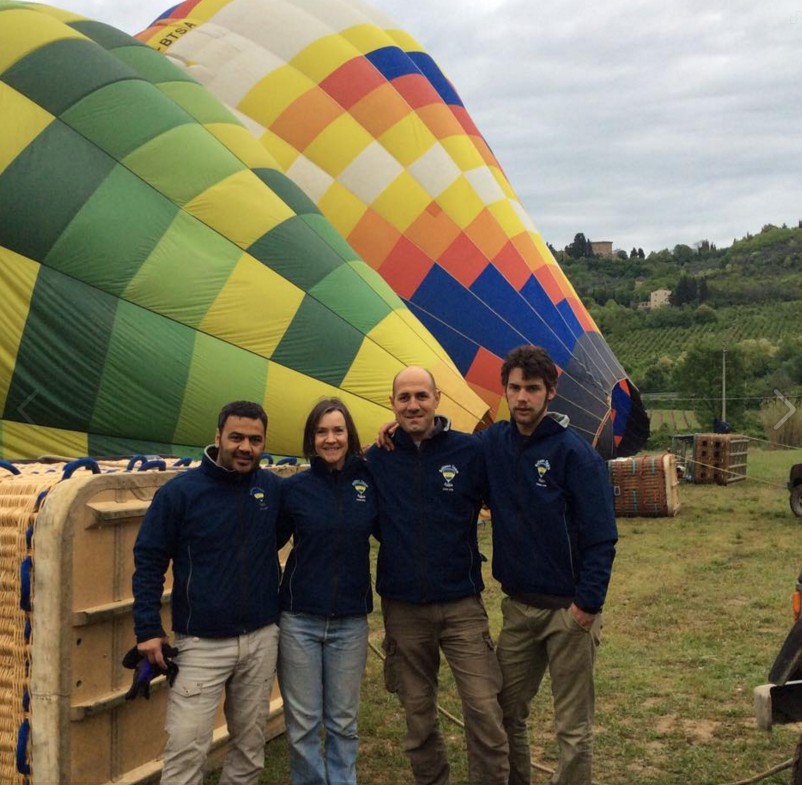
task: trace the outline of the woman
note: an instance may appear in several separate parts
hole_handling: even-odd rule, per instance
[[[373,609],[369,559],[369,538],[378,517],[373,484],[364,464],[358,435],[350,413],[340,399],[324,399],[311,410],[304,429],[303,449],[312,466],[286,480],[282,489],[282,511],[279,528],[280,545],[293,536],[293,548],[286,564],[280,591],[281,609],[278,672],[291,757],[292,785],[352,785],[356,784],[357,720],[361,682],[366,664],[368,640],[367,614]],[[321,726],[326,731],[321,749]]]

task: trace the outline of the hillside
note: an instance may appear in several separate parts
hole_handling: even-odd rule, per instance
[[[567,250],[556,252],[556,258],[580,295],[589,306],[601,306],[613,302],[628,308],[648,299],[649,293],[658,288],[676,289],[682,280],[702,285],[702,300],[715,307],[772,300],[802,300],[802,228],[775,227],[767,224],[758,235],[747,235],[726,248],[719,249],[705,241],[696,249],[683,245],[651,253],[643,259],[620,252],[624,258],[586,257],[573,258]]]
[[[704,242],[697,250],[683,245],[650,254],[644,258],[573,258],[566,252],[556,253],[562,267],[587,306],[611,347],[634,381],[646,392],[666,387],[668,376],[654,373],[658,364],[670,372],[688,347],[701,340],[728,350],[745,343],[751,355],[788,354],[802,335],[802,228],[765,226],[758,235],[747,235],[723,250]],[[650,292],[664,287],[673,291],[673,305],[649,311],[638,306],[649,298]]]
[[[693,308],[672,309],[633,319],[621,313],[618,317],[607,314],[601,319],[603,334],[619,360],[640,387],[648,388],[647,371],[664,357],[676,362],[689,345],[699,341],[713,342],[723,349],[731,348],[745,341],[763,341],[767,351],[776,350],[784,340],[791,340],[802,335],[802,300],[784,301],[768,300],[748,305],[731,306],[715,309],[712,316],[705,310],[700,317]]]
[[[637,249],[608,258],[577,254],[576,248],[587,250],[590,244],[580,238],[556,256],[624,368],[640,390],[652,417],[652,448],[665,448],[672,434],[697,427],[711,428],[715,418],[722,417],[739,431],[774,443],[802,445],[802,228],[765,226],[758,235],[747,235],[723,250],[705,241],[696,248],[680,245],[641,257]],[[671,305],[647,309],[650,293],[659,289],[671,289]],[[798,412],[789,419],[788,412],[795,405]]]

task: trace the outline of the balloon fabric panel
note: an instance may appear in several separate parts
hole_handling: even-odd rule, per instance
[[[115,167],[83,205],[44,256],[43,263],[68,275],[81,278],[91,285],[116,296],[122,296],[146,259],[154,252],[177,218],[179,207],[166,200],[154,200],[150,187],[121,167]],[[185,235],[182,241],[185,248],[192,238]],[[206,248],[208,253],[208,245],[202,245],[199,250]]]
[[[4,221],[3,232],[3,245],[19,254],[36,259],[43,259],[57,239],[85,202],[115,167],[114,161],[58,122],[53,122],[32,141],[5,170],[0,178],[0,215],[14,216],[14,220]],[[37,197],[26,204],[26,195],[34,193]]]
[[[190,368],[193,360],[194,331],[175,321],[162,319],[154,314],[120,300],[110,338],[91,423],[79,429],[97,433],[139,433],[167,441],[171,440],[176,431]],[[153,351],[146,353],[132,353],[128,347],[152,340]],[[142,428],[142,421],[148,421],[147,431]]]
[[[22,408],[29,421],[35,423],[58,422],[61,427],[79,431],[88,430],[104,364],[106,350],[113,325],[118,299],[43,267],[39,272],[28,315],[25,331],[16,356],[16,371],[11,381],[3,415],[11,419]]]
[[[11,369],[7,365],[8,361],[17,356],[27,320],[39,270],[38,266],[23,257],[0,247],[0,280],[3,284],[4,299],[3,306],[0,310],[0,372],[0,415],[5,407],[12,378]]]
[[[586,340],[588,367],[574,361],[573,353],[584,337],[599,331],[531,223],[497,161],[464,106],[453,84],[415,40],[365,5],[347,2],[311,3],[282,0],[217,0],[176,7],[140,36],[198,77],[223,101],[252,120],[252,130],[349,242],[387,281],[438,338],[474,389],[478,389],[495,413],[503,402],[498,379],[489,385],[488,369],[516,344],[537,342],[553,352],[564,374],[556,405],[564,403],[565,392],[583,397],[569,405],[597,420],[588,438],[596,441],[609,430],[611,395],[625,374],[603,340]],[[629,445],[645,441],[649,425],[635,388],[625,385],[633,403],[614,420],[618,442],[630,427]],[[487,350],[498,360],[488,364]]]
[[[196,448],[210,439],[209,418],[229,399],[248,397],[272,406],[268,448],[285,455],[299,452],[303,417],[320,395],[340,395],[370,431],[389,418],[386,401],[392,375],[409,363],[437,368],[446,410],[461,427],[473,427],[487,408],[466,385],[441,347],[330,225],[303,191],[276,169],[276,161],[219,102],[159,54],[115,29],[42,5],[0,1],[0,109],[15,120],[0,127],[0,285],[14,300],[3,312],[0,363],[0,457],[33,457],[26,451],[57,452],[141,445]]]

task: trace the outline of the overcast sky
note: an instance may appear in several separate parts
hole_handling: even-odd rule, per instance
[[[545,240],[561,250],[580,231],[593,240],[612,240],[616,248],[657,250],[707,239],[722,247],[768,223],[796,226],[802,217],[802,2],[798,0],[604,0],[371,0],[421,42],[455,86]],[[136,33],[174,3],[157,0],[59,0],[51,3]]]

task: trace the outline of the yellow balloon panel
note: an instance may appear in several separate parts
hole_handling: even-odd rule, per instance
[[[315,175],[322,193],[335,181],[315,160],[339,153],[343,164],[374,138],[307,76],[297,81],[302,90],[335,105],[339,117],[308,135],[304,154],[273,132],[275,156],[237,121],[235,114],[158,52],[102,24],[50,11],[46,6],[0,1],[0,163],[0,255],[4,300],[0,324],[0,420],[13,424],[0,432],[0,450],[12,439],[14,454],[48,451],[24,429],[35,424],[38,434],[50,434],[59,451],[103,455],[199,447],[209,442],[218,408],[234,398],[268,402],[276,427],[268,440],[271,451],[288,455],[300,448],[300,427],[312,402],[324,394],[346,397],[358,417],[377,423],[387,420],[387,368],[448,362],[444,349],[412,316],[396,319],[392,334],[384,327],[389,315],[406,308],[383,280],[374,274],[298,185],[276,167],[280,157]],[[455,372],[447,395],[478,420],[487,408]],[[279,52],[261,61],[279,69],[306,47],[278,31]],[[232,48],[221,35],[206,35],[203,44],[218,61]],[[354,50],[352,45],[332,41],[317,48],[331,62]],[[195,60],[186,68],[229,86],[229,77]],[[276,116],[287,129],[296,128],[299,115],[290,90],[290,104]],[[199,28],[186,20],[173,40],[181,43]],[[298,19],[293,3],[285,3],[282,19]],[[231,7],[201,2],[194,10]]]
[[[27,319],[31,300],[39,269],[39,265],[26,258],[0,247],[0,289],[3,293],[3,305],[0,309],[0,412],[4,408],[6,401],[15,361]]]

